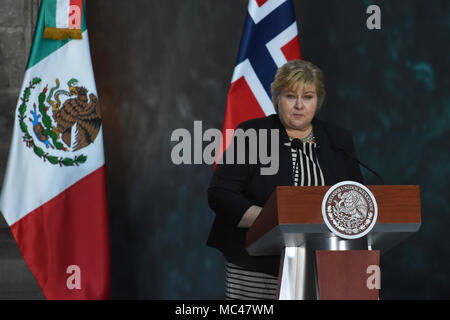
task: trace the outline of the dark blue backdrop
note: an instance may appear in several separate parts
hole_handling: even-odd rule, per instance
[[[87,2],[88,25],[99,94],[103,102],[104,128],[111,221],[113,276],[113,298],[214,299],[223,297],[223,268],[221,254],[204,245],[214,216],[207,204],[206,191],[212,169],[205,165],[175,166],[170,159],[170,133],[178,127],[193,131],[193,120],[203,120],[203,128],[221,128],[229,84],[236,59],[248,1],[142,1],[99,0]],[[450,298],[450,249],[446,242],[450,223],[449,194],[450,101],[449,63],[450,1],[399,0],[395,1],[331,0],[294,0],[303,58],[312,61],[323,69],[326,79],[327,98],[320,115],[353,131],[359,158],[381,173],[387,184],[417,184],[421,186],[423,224],[419,232],[382,257],[382,298]],[[381,7],[382,29],[371,31],[366,28],[366,9],[372,3]],[[369,184],[378,182],[365,172]]]

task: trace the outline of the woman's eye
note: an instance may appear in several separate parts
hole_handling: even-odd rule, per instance
[[[305,99],[309,100],[313,98],[313,96],[309,95],[308,96],[304,96],[304,100]]]
[[[293,95],[289,95],[288,93],[287,98],[290,99],[295,99],[295,96]]]

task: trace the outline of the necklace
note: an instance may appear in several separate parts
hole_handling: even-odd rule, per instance
[[[305,138],[299,139],[304,143],[310,142],[314,142],[315,138],[313,132],[313,130],[311,130],[311,131]]]
[[[315,143],[315,137],[313,132],[313,128],[311,128],[311,130],[309,134],[305,137],[300,139],[302,143]],[[289,136],[289,139],[291,140],[295,139],[293,137]]]

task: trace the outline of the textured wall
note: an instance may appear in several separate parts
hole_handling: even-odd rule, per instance
[[[103,103],[108,182],[111,213],[113,292],[116,297],[161,298],[219,298],[222,294],[223,268],[220,255],[212,249],[206,247],[205,243],[213,216],[206,203],[206,189],[212,170],[205,165],[175,166],[170,159],[171,146],[170,135],[173,130],[181,127],[193,130],[193,120],[203,120],[204,128],[221,127],[227,92],[240,39],[241,27],[245,14],[246,1],[133,1],[133,5],[123,1],[108,1],[88,2],[88,24],[99,96]]]
[[[32,37],[40,0],[30,0],[20,1],[14,0],[4,0],[2,4],[2,8],[0,12],[0,137],[0,181],[3,181],[6,165],[15,109],[31,44]],[[41,299],[43,296],[31,273],[26,265],[3,217],[0,214],[0,299],[4,298],[13,299],[17,298],[36,299]]]
[[[450,175],[450,101],[449,80],[450,62],[448,57],[450,26],[450,3],[446,1],[370,1],[348,0],[344,5],[342,1],[302,1],[296,1],[304,59],[311,59],[324,68],[327,78],[328,98],[322,113],[323,118],[333,119],[353,131],[360,159],[383,175],[386,184],[418,184],[421,188],[422,214],[422,227],[417,234],[382,256],[382,298],[450,298],[450,251],[446,239],[450,222],[450,185],[447,180]],[[382,11],[382,29],[375,31],[365,29],[365,9],[372,3],[378,4]],[[372,176],[367,175],[369,184],[378,182]]]
[[[229,84],[237,54],[248,1],[189,0],[177,1],[136,0],[90,0],[87,4],[87,19],[97,86],[103,109],[112,252],[113,298],[199,299],[221,298],[223,293],[223,269],[221,255],[204,245],[213,216],[206,202],[206,190],[212,169],[205,165],[175,166],[170,159],[170,133],[180,126],[193,131],[193,120],[203,120],[203,128],[221,128]],[[327,79],[327,98],[320,117],[332,120],[353,131],[359,158],[381,173],[387,184],[421,184],[423,226],[418,233],[382,257],[382,298],[450,298],[450,249],[445,244],[447,230],[450,226],[449,191],[449,123],[450,119],[449,62],[450,3],[446,0],[434,0],[432,4],[419,0],[377,1],[348,0],[295,0],[303,58],[321,66]],[[3,176],[12,126],[12,117],[26,60],[30,34],[24,31],[35,11],[26,8],[28,1],[8,1],[14,13],[0,12],[0,180]],[[366,28],[366,7],[374,2],[382,9],[382,30],[370,31]],[[368,184],[378,182],[367,174]],[[16,19],[23,11],[28,18]]]

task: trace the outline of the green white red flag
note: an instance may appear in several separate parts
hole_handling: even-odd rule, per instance
[[[82,0],[47,0],[45,7],[45,13],[44,22],[45,20],[44,38],[59,40],[63,40],[67,38],[77,39],[81,39],[81,25],[83,8],[82,10]]]
[[[44,31],[47,27],[49,13],[54,13],[55,29],[71,29],[70,19],[78,2],[81,11],[81,1],[63,0],[42,0],[41,7],[31,51],[17,105],[7,168],[0,197],[0,208],[22,253],[25,260],[47,299],[104,299],[110,297],[110,249],[101,114],[91,60],[87,30],[82,11],[79,22],[80,40],[74,40],[69,33],[65,33],[66,40],[43,39]],[[68,25],[58,25],[61,19],[67,13]]]

